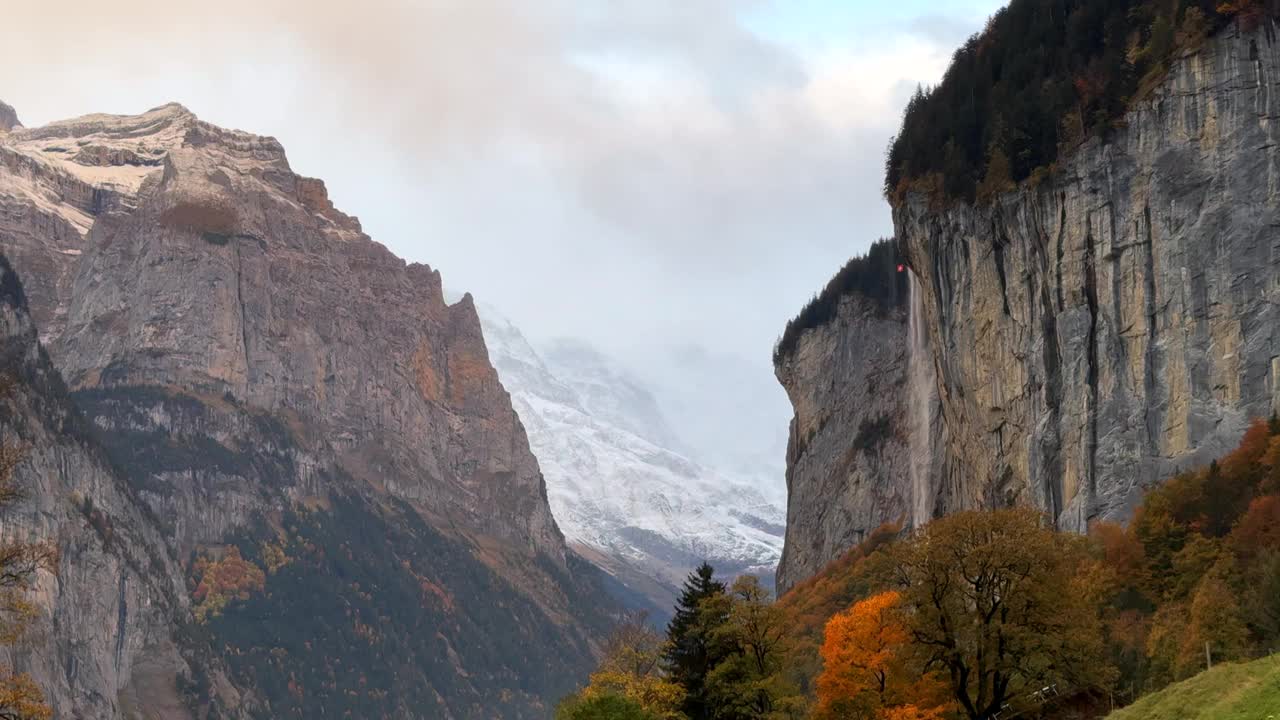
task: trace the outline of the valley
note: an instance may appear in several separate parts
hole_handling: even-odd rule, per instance
[[[326,717],[461,720],[1115,720],[1280,717],[1275,668],[1280,632],[1280,6],[1275,0],[1017,0],[954,17],[918,6],[788,9],[770,4],[627,5],[595,12],[570,5],[372,3],[351,11],[269,0],[248,29],[160,5],[124,33],[98,32],[104,64],[162,47],[209,114],[178,102],[23,125],[27,110],[0,102],[0,717],[18,720],[246,720]],[[102,10],[85,5],[53,34],[66,69],[35,68],[52,98],[87,74],[75,42]],[[283,141],[206,118],[278,118]],[[213,91],[190,68],[231,68]],[[300,173],[302,166],[338,169],[331,183]]]

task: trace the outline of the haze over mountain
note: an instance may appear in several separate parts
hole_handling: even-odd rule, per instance
[[[782,549],[784,507],[759,491],[760,476],[741,477],[699,462],[704,457],[671,426],[651,387],[582,341],[554,340],[535,348],[511,322],[483,304],[479,309],[489,355],[525,427],[546,480],[552,512],[571,546],[615,575],[623,584],[648,598],[659,618],[672,606],[681,582],[700,562],[709,561],[726,574],[756,573],[770,582]],[[767,478],[772,462],[758,474]],[[749,466],[749,456],[739,460]]]
[[[788,406],[767,359],[780,326],[842,262],[892,226],[879,192],[883,149],[896,128],[900,109],[918,83],[936,83],[957,44],[1000,4],[995,0],[889,3],[637,0],[608,3],[608,13],[589,2],[478,0],[414,3],[372,0],[353,23],[350,3],[229,0],[215,14],[188,3],[136,0],[124,6],[74,1],[6,7],[0,42],[13,57],[58,58],[29,66],[0,65],[0,94],[33,126],[94,111],[133,114],[175,99],[213,123],[277,136],[289,149],[294,168],[325,180],[335,201],[399,256],[441,268],[452,285],[500,309],[533,338],[580,338],[649,380],[675,431],[701,451],[723,448],[713,462],[743,476],[768,465],[760,490],[780,497]]]
[[[781,0],[442,0],[227,0],[215,7],[151,0],[109,4],[75,0],[0,10],[1,92],[0,153],[0,717],[22,720],[253,720],[326,717],[464,720],[822,720],[856,718],[1093,720],[1214,664],[1251,659],[1280,648],[1280,49],[1280,0],[1012,0],[983,23],[995,0],[794,3]],[[303,163],[342,184],[341,204],[264,130],[297,142]],[[1194,713],[1181,694],[1222,685],[1219,673],[1150,701]]]

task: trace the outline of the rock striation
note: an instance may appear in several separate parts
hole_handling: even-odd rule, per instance
[[[5,512],[2,528],[7,537],[54,543],[61,558],[57,573],[41,571],[33,595],[42,612],[18,644],[8,650],[8,664],[27,669],[51,699],[56,717],[120,717],[128,697],[147,693],[151,706],[171,712],[167,717],[189,717],[176,698],[175,677],[188,668],[178,653],[171,630],[189,607],[179,564],[161,537],[158,524],[92,438],[93,432],[72,402],[59,375],[38,342],[19,280],[6,259],[0,254],[0,374],[5,389],[0,401],[0,442],[7,448],[21,448],[24,456],[14,474],[26,497]]]
[[[794,351],[779,358],[775,371],[794,408],[787,454],[788,505],[785,541],[776,582],[780,593],[811,576],[884,522],[905,521],[911,512],[909,409],[906,393],[908,377],[907,306],[900,303],[886,310],[858,292],[841,298],[834,320],[803,333]]]
[[[1023,503],[1045,509],[1063,529],[1083,530],[1093,519],[1125,519],[1145,489],[1179,470],[1207,462],[1235,444],[1251,418],[1270,416],[1280,405],[1280,233],[1280,143],[1277,139],[1280,46],[1274,25],[1249,32],[1233,25],[1175,62],[1163,84],[1135,105],[1122,127],[1077,149],[1041,184],[1021,186],[987,206],[939,205],[913,195],[893,209],[897,239],[919,281],[924,322],[935,363],[940,419],[932,441],[941,466],[932,480],[934,513]],[[834,557],[870,525],[900,517],[903,479],[893,465],[865,480],[876,489],[853,492],[838,470],[844,448],[818,442],[792,453],[793,496],[825,496],[838,506],[825,515],[847,517],[824,530],[810,503],[792,512],[784,568],[792,556],[813,555],[789,580]],[[892,400],[860,393],[828,394],[815,389],[895,371],[903,358],[890,347],[857,359],[840,349],[883,333],[856,313],[856,305],[837,322],[806,334],[807,361],[789,358],[780,367],[802,427],[814,427],[818,417],[836,418],[832,436],[855,437],[860,424],[878,417]]]
[[[0,135],[0,247],[23,277],[34,325],[101,447],[156,522],[163,543],[188,573],[193,556],[232,540],[251,550],[275,535],[287,548],[289,531],[280,518],[304,509],[386,525],[388,534],[433,546],[434,566],[405,557],[400,566],[447,598],[447,612],[497,613],[492,632],[518,637],[533,624],[550,654],[527,663],[543,671],[559,660],[559,680],[521,677],[522,668],[478,667],[476,655],[461,649],[463,622],[437,634],[447,646],[433,651],[452,660],[446,677],[427,674],[417,680],[438,703],[431,711],[399,706],[384,696],[358,710],[410,717],[538,717],[590,662],[593,634],[608,616],[591,569],[569,557],[548,505],[545,485],[519,419],[489,359],[472,298],[446,304],[439,273],[424,265],[407,264],[364,234],[357,220],[335,209],[321,181],[295,175],[276,139],[210,126],[179,105],[166,105],[137,116],[94,115]],[[203,674],[196,704],[235,715],[237,705],[277,714],[306,710],[253,676],[262,669],[245,666],[227,682],[212,682]],[[322,523],[297,522],[316,537],[351,547]],[[114,697],[128,673],[95,691]],[[449,592],[491,594],[455,602]],[[117,717],[105,709],[85,717]],[[477,567],[458,576],[458,563]],[[458,578],[452,587],[437,572]]]

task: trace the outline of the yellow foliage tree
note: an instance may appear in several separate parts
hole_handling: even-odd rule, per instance
[[[1207,643],[1211,658],[1218,662],[1242,659],[1246,654],[1249,637],[1236,596],[1224,579],[1221,572],[1216,569],[1204,578],[1196,590],[1191,602],[1188,625],[1181,634],[1182,641],[1178,658],[1178,672],[1185,678],[1206,667],[1205,647]]]
[[[198,580],[192,596],[196,603],[193,612],[196,620],[202,623],[213,617],[218,617],[231,600],[248,600],[254,592],[261,592],[265,586],[265,572],[255,564],[243,558],[238,548],[234,546],[227,546],[221,559],[199,558],[192,569]]]
[[[652,715],[663,720],[684,720],[679,710],[684,698],[684,688],[668,679],[662,671],[660,663],[665,640],[648,624],[647,618],[642,612],[624,618],[609,638],[600,667],[590,677],[588,686],[579,694],[585,700],[610,696],[620,696],[635,703]]]
[[[57,561],[56,547],[50,543],[31,543],[14,540],[0,541],[0,643],[10,644],[18,638],[36,613],[36,608],[25,598],[39,569],[55,569]],[[11,668],[0,667],[0,718],[7,720],[46,720],[52,717],[52,709],[45,703],[43,694],[32,678],[24,673],[14,673]],[[24,496],[24,491],[15,478],[14,472],[24,456],[23,448],[9,443],[0,443],[0,510],[10,507]],[[0,395],[8,384],[0,382]]]

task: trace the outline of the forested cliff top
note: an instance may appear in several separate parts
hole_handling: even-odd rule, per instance
[[[1164,78],[1174,58],[1201,45],[1211,35],[1237,20],[1247,30],[1280,13],[1280,3],[1270,0],[1014,0],[957,50],[950,67],[937,87],[919,89],[907,106],[901,130],[892,142],[886,161],[885,193],[892,203],[899,203],[909,191],[923,192],[939,199],[981,202],[1027,179],[1036,180],[1051,172],[1058,159],[1089,138],[1103,135],[1122,123],[1126,111]]]

